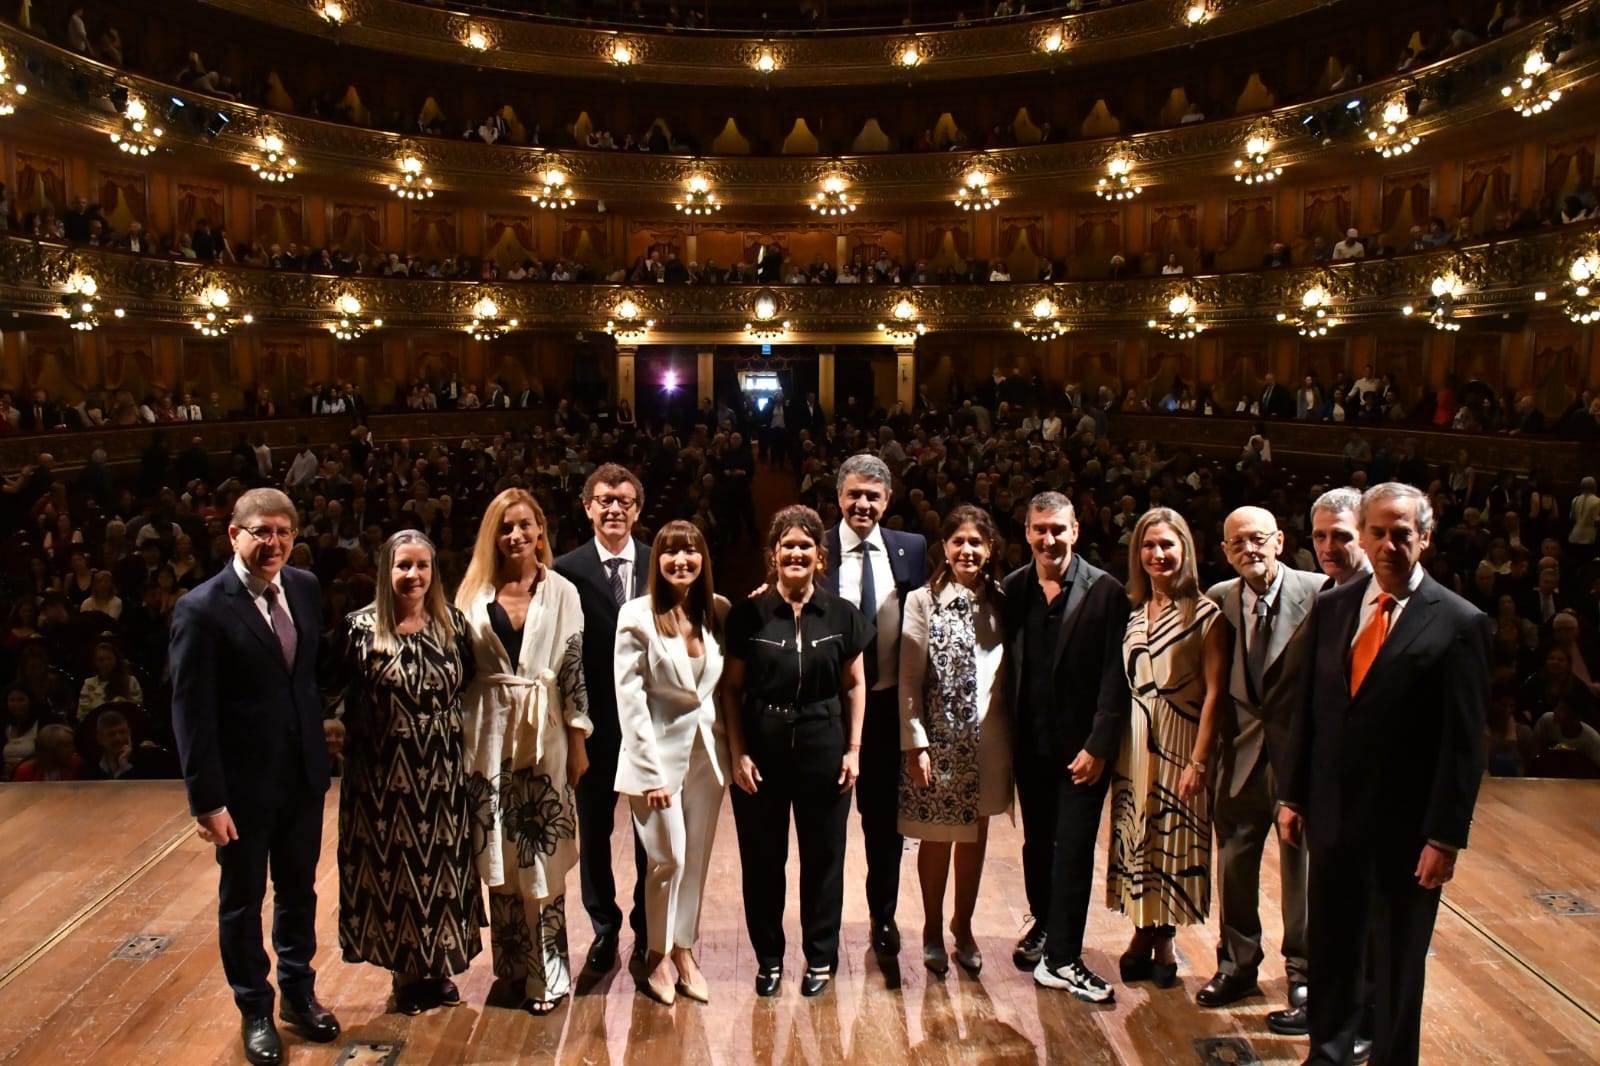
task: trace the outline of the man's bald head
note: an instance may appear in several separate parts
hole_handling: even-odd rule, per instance
[[[1224,546],[1230,563],[1249,586],[1258,594],[1265,592],[1277,578],[1278,558],[1283,548],[1283,537],[1273,513],[1259,507],[1245,506],[1232,511],[1224,521]]]

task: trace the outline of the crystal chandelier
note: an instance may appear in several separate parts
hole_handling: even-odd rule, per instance
[[[406,155],[400,162],[400,174],[397,179],[388,183],[389,190],[402,199],[417,200],[432,198],[434,194],[432,178],[425,174],[422,161],[413,155]]]
[[[295,177],[294,169],[298,164],[298,160],[289,154],[281,137],[275,133],[269,133],[257,138],[257,142],[260,158],[250,163],[250,168],[261,180],[273,183],[282,183]]]
[[[1056,317],[1056,306],[1046,297],[1042,297],[1030,307],[1030,317],[1026,320],[1014,320],[1012,327],[1033,341],[1044,342],[1065,336],[1069,328]]]
[[[1234,180],[1248,185],[1273,181],[1282,174],[1283,167],[1270,164],[1269,154],[1273,146],[1271,141],[1260,135],[1251,137],[1247,142],[1244,156],[1234,161]]]
[[[531,196],[532,200],[542,209],[553,209],[564,210],[575,204],[575,194],[567,183],[565,174],[559,169],[551,168],[543,173],[543,184],[539,192]]]
[[[1101,178],[1096,187],[1096,195],[1103,199],[1117,201],[1130,199],[1142,192],[1142,188],[1133,184],[1131,175],[1132,162],[1126,155],[1116,155],[1107,162],[1108,176]]]
[[[1384,104],[1375,126],[1368,128],[1367,135],[1369,145],[1384,158],[1391,158],[1411,152],[1422,141],[1420,136],[1407,133],[1406,127],[1412,116],[1410,106],[1403,95],[1391,99]]]
[[[326,327],[338,340],[349,341],[361,338],[369,330],[383,327],[383,322],[381,318],[368,319],[362,315],[362,305],[355,296],[347,293],[339,297],[335,303],[335,309],[338,317]]]
[[[1460,281],[1452,274],[1442,274],[1433,279],[1430,286],[1430,296],[1426,303],[1429,323],[1438,331],[1457,332],[1463,327],[1454,317],[1454,304],[1463,291]],[[1416,306],[1407,303],[1402,309],[1402,314],[1408,318],[1416,315]]]
[[[1524,117],[1531,117],[1544,113],[1554,106],[1562,97],[1562,90],[1544,87],[1545,78],[1554,65],[1546,57],[1542,48],[1536,48],[1528,53],[1523,62],[1519,76],[1501,88],[1502,97],[1511,101],[1513,110]]]
[[[1600,321],[1600,296],[1595,292],[1596,278],[1600,273],[1600,255],[1589,254],[1574,260],[1569,270],[1569,281],[1566,286],[1565,312],[1573,323],[1586,325]]]
[[[1322,337],[1327,335],[1328,330],[1338,324],[1337,320],[1329,315],[1326,305],[1327,297],[1325,290],[1315,285],[1303,292],[1300,309],[1292,313],[1280,312],[1276,315],[1276,322],[1295,328],[1301,337]]]
[[[98,284],[91,275],[76,273],[69,277],[67,284],[68,291],[61,297],[61,314],[71,329],[82,331],[93,331],[100,323],[100,302],[98,298]],[[119,319],[125,316],[122,308],[112,311],[113,316]]]
[[[849,199],[844,179],[837,176],[830,176],[824,180],[822,190],[818,192],[810,204],[812,210],[824,216],[835,216],[853,213],[858,206]]]
[[[237,326],[254,324],[253,315],[247,313],[237,318],[228,317],[227,311],[230,301],[230,294],[220,286],[212,286],[204,291],[201,296],[202,312],[192,323],[195,330],[203,336],[210,338],[224,337]]]
[[[975,168],[966,175],[965,184],[958,190],[953,202],[963,210],[974,211],[989,210],[999,206],[999,197],[991,193],[987,176]]]
[[[792,325],[789,320],[778,320],[779,306],[777,298],[770,290],[764,289],[757,293],[753,306],[753,320],[746,323],[745,330],[746,336],[752,340],[769,341],[786,337]]]
[[[14,80],[8,70],[8,63],[5,55],[0,52],[0,117],[14,114],[18,102],[28,92],[26,84]]]
[[[614,309],[614,318],[606,322],[605,331],[613,336],[620,344],[636,344],[645,340],[654,324],[653,320],[642,318],[639,306],[631,297],[624,297]]]
[[[676,210],[690,216],[705,216],[721,210],[722,205],[716,201],[716,196],[710,189],[709,179],[701,175],[695,175],[689,178],[687,189],[681,201],[674,204]]]
[[[926,324],[915,321],[917,310],[909,299],[903,298],[896,303],[891,312],[892,318],[890,322],[878,322],[877,328],[887,340],[897,344],[910,344],[915,342],[917,338],[927,333]]]
[[[147,156],[156,150],[159,140],[164,134],[164,130],[149,120],[147,107],[143,101],[129,96],[122,111],[123,130],[109,134],[109,139],[123,152],[142,157]]]
[[[489,296],[485,295],[475,302],[472,309],[474,317],[465,330],[474,339],[480,341],[492,341],[500,338],[520,324],[517,318],[501,319],[501,310],[496,301]]]
[[[1177,341],[1194,339],[1205,327],[1197,321],[1198,304],[1190,295],[1179,293],[1168,302],[1168,317],[1164,320],[1152,318],[1147,321],[1148,327],[1158,331],[1165,339]]]

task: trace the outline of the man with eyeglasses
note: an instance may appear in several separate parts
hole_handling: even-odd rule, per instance
[[[227,531],[234,553],[231,562],[176,603],[171,628],[172,714],[190,805],[200,839],[216,847],[220,873],[219,937],[223,967],[242,1017],[242,1040],[246,1059],[256,1066],[276,1066],[283,1058],[283,1044],[271,1017],[274,997],[260,923],[269,866],[274,882],[273,942],[278,961],[279,1017],[314,1042],[332,1042],[340,1033],[339,1021],[315,998],[315,873],[321,850],[324,799],[331,778],[317,678],[318,638],[322,613],[320,588],[314,575],[284,566],[296,539],[296,510],[288,497],[276,489],[254,489],[239,496]]]
[[[621,604],[645,592],[651,567],[649,546],[631,535],[645,499],[642,483],[628,468],[609,462],[592,471],[582,489],[582,503],[595,537],[554,561],[554,569],[578,588],[584,619],[583,664],[593,731],[586,744],[590,767],[576,787],[582,901],[596,933],[584,967],[592,973],[606,973],[616,964],[622,913],[617,903],[611,843],[618,797],[614,788],[621,741],[614,677],[615,638]],[[634,955],[642,957],[647,942],[643,890],[646,855],[635,832],[634,843],[636,881],[629,923],[635,934]]]
[[[1233,634],[1228,696],[1223,705],[1219,771],[1213,799],[1213,822],[1217,839],[1221,934],[1217,950],[1218,972],[1195,996],[1201,1007],[1217,1008],[1260,993],[1256,975],[1264,956],[1259,908],[1259,879],[1265,841],[1274,828],[1276,787],[1287,767],[1291,726],[1310,654],[1300,636],[1324,578],[1280,564],[1284,538],[1271,512],[1249,505],[1234,510],[1224,521],[1224,550],[1238,577],[1214,586],[1207,594],[1220,606]],[[1268,1015],[1268,1027],[1290,1036],[1308,1032],[1305,1003],[1309,972],[1306,942],[1306,854],[1282,839],[1279,850],[1283,928],[1282,948],[1288,977],[1289,1007]]]

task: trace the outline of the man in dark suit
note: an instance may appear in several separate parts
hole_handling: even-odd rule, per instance
[[[901,754],[897,678],[903,601],[927,579],[926,542],[919,536],[884,528],[880,523],[892,496],[892,476],[886,464],[875,455],[861,454],[848,457],[840,466],[836,484],[842,522],[825,533],[827,568],[818,579],[824,588],[857,606],[876,627],[876,636],[864,653],[868,693],[860,756],[861,776],[856,786],[856,800],[863,830],[867,862],[866,892],[873,949],[883,959],[897,955],[901,941],[895,919],[904,841],[897,827]]]
[[[1366,996],[1366,955],[1372,951],[1376,1013],[1371,1062],[1388,1065],[1418,1062],[1426,959],[1442,886],[1452,878],[1458,852],[1465,847],[1485,760],[1485,727],[1490,689],[1490,627],[1487,616],[1430,578],[1419,562],[1433,532],[1434,516],[1427,495],[1410,485],[1389,481],[1366,491],[1359,510],[1360,540],[1374,573],[1320,595],[1307,625],[1313,656],[1295,723],[1290,768],[1280,788],[1279,832],[1292,844],[1305,838],[1310,852],[1309,944],[1317,970],[1317,992],[1310,999],[1311,1066],[1349,1063]]]
[[[616,702],[614,659],[618,615],[621,604],[647,591],[651,562],[649,546],[633,538],[632,531],[642,508],[644,493],[641,481],[626,467],[609,463],[597,467],[582,488],[582,501],[595,537],[554,561],[555,570],[578,588],[584,619],[583,661],[593,731],[587,742],[589,769],[576,786],[581,890],[583,903],[596,934],[585,963],[591,973],[605,973],[616,964],[622,913],[617,903],[610,842],[618,799],[615,782],[621,738]],[[635,934],[634,955],[642,960],[647,943],[643,886],[647,857],[635,831],[634,842],[636,881],[629,923]]]
[[[50,402],[46,391],[41,388],[33,391],[31,401],[21,409],[22,418],[21,423],[23,430],[34,433],[41,433],[64,427],[62,414],[58,406]]]
[[[314,576],[283,566],[294,544],[296,511],[288,497],[275,489],[254,489],[238,498],[228,531],[234,552],[233,561],[177,602],[171,628],[172,715],[190,804],[201,839],[216,846],[220,876],[219,937],[224,969],[243,1017],[242,1034],[246,1059],[257,1066],[274,1066],[283,1059],[282,1043],[271,1017],[274,996],[262,941],[261,914],[269,865],[274,883],[273,943],[278,959],[279,1017],[319,1043],[334,1040],[341,1030],[333,1014],[317,1001],[314,989],[316,868],[321,849],[324,799],[330,776],[317,680],[317,645],[321,619],[320,591]]]
[[[1264,418],[1269,417],[1293,418],[1296,411],[1296,400],[1289,390],[1277,384],[1274,373],[1267,373],[1263,381],[1263,388],[1259,403],[1259,415]]]
[[[1258,992],[1257,973],[1264,956],[1259,908],[1260,869],[1266,839],[1274,830],[1277,785],[1287,769],[1291,730],[1308,658],[1302,627],[1325,580],[1322,575],[1290,569],[1279,562],[1284,539],[1270,510],[1246,506],[1233,511],[1224,522],[1224,549],[1239,577],[1208,590],[1234,634],[1227,697],[1221,713],[1221,743],[1212,812],[1217,841],[1221,931],[1217,974],[1195,995],[1199,1005],[1216,1009]],[[1289,1008],[1268,1015],[1269,1028],[1290,1036],[1307,1032],[1305,1002],[1309,971],[1306,943],[1305,850],[1280,841],[1279,860],[1283,922],[1282,948],[1288,976]]]
[[[1012,959],[1019,969],[1031,970],[1040,986],[1065,990],[1088,1002],[1111,1001],[1112,988],[1082,961],[1083,937],[1091,893],[1096,843],[1110,777],[1106,771],[1117,755],[1132,707],[1121,650],[1130,607],[1123,585],[1073,552],[1079,529],[1071,502],[1061,493],[1044,491],[1029,501],[1026,534],[1034,562],[1011,573],[1003,582],[1012,707],[1016,707],[1014,769],[1023,823],[1023,863],[1026,895],[1033,921],[1017,945]]]

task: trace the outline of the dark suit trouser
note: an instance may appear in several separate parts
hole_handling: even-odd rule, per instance
[[[261,914],[269,871],[274,888],[273,945],[278,958],[278,984],[283,994],[298,997],[312,993],[315,975],[311,964],[316,950],[316,869],[321,849],[324,796],[299,783],[292,792],[259,809],[232,811],[239,839],[215,850],[219,867],[219,943],[224,970],[241,1014],[252,1016],[271,1015],[275,995],[268,981],[269,961],[263,942]]]
[[[1229,796],[1225,780],[1214,795],[1213,821],[1218,847],[1217,873],[1221,931],[1217,951],[1219,972],[1230,974],[1256,975],[1264,957],[1259,909],[1260,870],[1266,839],[1274,834],[1276,779],[1263,755],[1237,796]],[[1283,931],[1282,949],[1290,984],[1308,983],[1307,917],[1305,888],[1307,854],[1304,848],[1291,847],[1279,840],[1279,858]]]
[[[792,728],[746,720],[747,747],[762,779],[754,796],[735,786],[731,789],[740,857],[746,926],[760,966],[781,966],[786,948],[783,921],[791,807],[800,856],[800,911],[803,953],[809,967],[835,967],[842,919],[845,857],[850,795],[840,792],[838,780],[847,739],[841,718],[801,721]]]
[[[1415,1066],[1419,1059],[1421,1018],[1427,953],[1441,893],[1422,889],[1414,876],[1423,841],[1408,844],[1379,843],[1376,847],[1311,849],[1309,889],[1310,951],[1317,964],[1317,983],[1308,1000],[1311,1050],[1306,1066],[1345,1066],[1368,1004],[1368,952],[1374,985],[1369,991],[1376,1004],[1371,1063],[1375,1066]]]
[[[578,825],[579,863],[582,901],[596,934],[619,932],[622,924],[622,912],[616,901],[616,885],[612,865],[611,835],[615,824],[618,795],[614,790],[619,754],[619,742],[608,743],[602,738],[600,743],[589,745],[590,765],[575,790]],[[648,859],[636,831],[632,831],[636,876],[629,925],[642,945],[647,942],[644,888]]]
[[[875,922],[893,922],[897,905],[904,840],[898,829],[899,786],[903,756],[901,750],[897,687],[868,692],[860,756],[860,777],[856,786],[856,802],[864,835],[867,869],[865,891],[870,917]]]
[[[1082,955],[1084,930],[1092,892],[1095,849],[1111,776],[1109,765],[1095,784],[1086,786],[1073,783],[1063,761],[1048,759],[1037,751],[1017,751],[1014,770],[1024,831],[1023,858],[1025,889],[1033,919],[1043,922],[1046,931],[1045,956],[1053,965],[1069,962]]]

